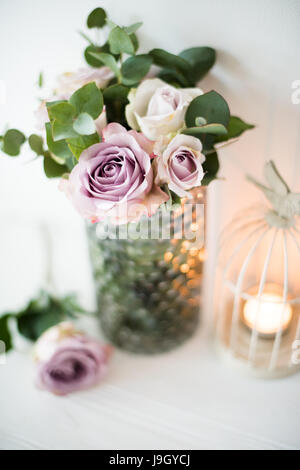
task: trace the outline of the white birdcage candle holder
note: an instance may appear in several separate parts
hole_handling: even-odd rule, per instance
[[[300,370],[300,219],[300,196],[292,193],[277,171],[274,163],[270,162],[265,165],[265,175],[270,187],[264,186],[251,179],[265,194],[274,208],[261,205],[250,208],[238,216],[225,230],[221,241],[216,290],[216,334],[218,346],[226,358],[235,364],[259,377],[274,378],[290,374]]]

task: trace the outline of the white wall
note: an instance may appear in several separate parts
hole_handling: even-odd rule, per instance
[[[237,143],[221,152],[222,170],[220,174],[226,181],[214,183],[211,188],[210,227],[210,244],[213,245],[219,229],[237,209],[257,198],[257,192],[245,183],[243,175],[246,170],[260,176],[265,159],[274,158],[294,188],[300,190],[299,172],[300,164],[300,105],[293,105],[291,101],[291,83],[300,77],[299,49],[300,39],[300,0],[294,0],[125,0],[94,1],[66,0],[0,0],[0,34],[1,54],[0,77],[7,87],[7,100],[0,108],[0,129],[9,124],[30,132],[34,125],[33,112],[39,92],[34,86],[41,69],[49,85],[58,73],[76,68],[81,64],[84,41],[75,31],[83,28],[87,13],[99,4],[108,10],[113,20],[125,24],[143,20],[144,24],[140,37],[143,48],[162,47],[173,52],[197,45],[209,45],[218,49],[218,63],[202,85],[205,90],[215,88],[229,101],[232,112],[257,125],[256,130],[248,133]],[[37,214],[50,220],[60,218],[61,223],[80,230],[79,218],[56,188],[56,184],[46,180],[42,173],[40,162],[29,164],[1,156],[0,163],[0,213],[8,213],[17,219],[20,215]],[[74,273],[69,282],[74,282]]]

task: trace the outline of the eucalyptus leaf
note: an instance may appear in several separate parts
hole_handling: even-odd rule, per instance
[[[35,134],[33,134],[29,136],[28,141],[30,148],[38,155],[44,155],[43,140],[43,138],[42,137]]]
[[[65,160],[65,164],[69,171],[72,171],[74,167],[75,167],[78,162],[77,163],[77,158],[73,155],[70,149],[69,150],[71,154],[72,155]]]
[[[77,159],[79,158],[83,150],[84,150],[92,145],[93,145],[100,142],[100,138],[98,134],[94,133],[95,134],[84,136],[78,136],[75,138],[67,139],[68,145],[72,153],[75,157]]]
[[[92,44],[87,47],[84,52],[84,56],[86,61],[90,66],[98,68],[98,67],[102,67],[104,65],[103,61],[98,58],[92,54],[90,53],[110,53],[110,51],[108,43],[106,43],[102,46],[96,46]]]
[[[7,130],[2,139],[2,148],[3,152],[10,156],[18,156],[20,153],[21,147],[26,140],[26,139],[23,133],[16,129],[10,129],[8,130]]]
[[[78,114],[84,113],[88,113],[94,120],[98,118],[102,111],[103,107],[103,99],[101,91],[97,87],[95,82],[91,82],[81,88],[74,93],[69,100],[76,110]]]
[[[96,68],[99,67],[103,66],[103,62],[97,58],[92,54],[91,53],[101,52],[102,49],[99,47],[93,45],[89,45],[85,50],[84,52],[84,56],[87,63],[91,66]]]
[[[96,130],[94,121],[92,117],[89,114],[85,113],[81,113],[74,122],[73,127],[76,132],[81,135],[89,135],[94,134]]]
[[[77,132],[74,130],[73,125],[73,121],[68,122],[64,123],[55,120],[52,124],[52,134],[54,142],[60,141],[69,138],[73,138],[78,136]]]
[[[186,60],[191,66],[191,74],[195,83],[204,77],[204,76],[210,69],[214,65],[216,58],[216,52],[213,48],[207,47],[195,47],[193,48],[187,49],[181,52],[179,56]]]
[[[50,123],[46,123],[45,128],[46,126],[46,138],[48,147],[51,153],[65,160],[70,159],[68,158],[72,157],[72,153],[68,146],[67,142],[64,140],[54,141],[52,135],[52,130],[51,125]]]
[[[61,312],[57,308],[53,308],[48,311],[43,312],[39,314],[35,313],[29,313],[26,315],[21,316],[17,318],[17,323],[18,329],[21,335],[28,339],[32,341],[36,341],[46,330],[64,320],[64,317]]]
[[[136,23],[135,23],[129,26],[124,28],[125,32],[130,35],[136,32],[143,24],[143,22],[138,22]]]
[[[119,101],[123,101],[127,102],[127,97],[130,90],[127,86],[120,84],[114,84],[109,87],[104,89],[103,91],[104,103],[108,103],[115,100]]]
[[[139,48],[139,41],[136,34],[134,33],[130,34],[129,36],[132,42],[134,49],[135,54]]]
[[[60,177],[66,173],[70,172],[69,171],[68,167],[65,165],[58,164],[50,155],[44,157],[44,171],[47,177],[50,178],[55,178]]]
[[[230,139],[239,137],[241,134],[247,130],[253,129],[255,126],[251,124],[248,124],[238,117],[234,116],[231,116],[229,121],[228,128],[228,132],[226,136],[221,137],[216,141],[221,142],[226,141]]]
[[[183,58],[165,51],[166,50],[156,48],[151,50],[149,54],[153,59],[155,65],[169,69],[177,70],[186,74],[190,73],[191,67],[189,63]]]
[[[7,352],[12,349],[12,340],[10,331],[8,323],[9,321],[10,315],[4,315],[0,317],[0,339],[5,345],[5,352]]]
[[[76,111],[75,107],[71,104],[65,101],[61,101],[59,102],[53,102],[47,103],[47,108],[49,117],[51,120],[55,120],[61,123],[70,123],[74,119],[76,115]]]
[[[89,52],[89,55],[111,69],[117,78],[120,78],[121,74],[116,60],[113,55],[106,53],[100,52],[102,53]]]
[[[197,138],[200,134],[204,134],[223,135],[227,135],[227,131],[226,127],[221,124],[212,123],[210,124],[203,125],[201,126],[188,128],[183,130],[182,133],[188,135],[196,136]]]
[[[86,314],[87,312],[78,305],[76,299],[73,295],[69,295],[63,298],[56,298],[44,291],[41,291],[37,298],[32,299],[26,306],[24,309],[19,312],[5,314],[4,316],[0,317],[0,340],[4,341],[6,347],[6,351],[10,350],[12,346],[11,336],[8,323],[11,318],[16,319],[18,330],[23,336],[32,341],[36,341],[47,329],[58,324],[68,318],[74,318],[78,316],[78,314]]]
[[[153,60],[151,56],[144,54],[142,55],[138,55],[130,57],[123,63],[121,68],[121,72],[123,79],[123,83],[126,85],[131,85],[137,83],[142,80],[147,73],[148,73],[151,66]]]
[[[190,86],[190,83],[188,79],[179,71],[177,71],[169,69],[163,69],[159,72],[158,76],[159,78],[175,87],[185,87]]]
[[[43,86],[44,81],[43,74],[41,71],[38,78],[38,87],[40,88],[44,87]]]
[[[213,123],[217,123],[227,127],[229,122],[230,117],[230,113],[229,108],[227,103],[221,95],[214,91],[210,91],[193,99],[188,108],[185,117],[187,127],[194,127],[196,118],[201,117],[205,119],[208,124]]]
[[[88,28],[101,28],[106,25],[106,20],[107,16],[105,11],[104,9],[99,7],[99,8],[94,9],[89,15],[87,20],[87,24]]]
[[[111,52],[114,54],[119,54],[126,53],[130,55],[132,55],[135,53],[135,49],[132,41],[128,33],[122,28],[118,26],[114,27],[109,34],[108,41],[110,45]]]
[[[215,152],[211,154],[206,156],[205,162],[203,164],[203,169],[205,173],[205,175],[202,181],[202,185],[205,186],[215,179],[216,179],[218,171],[220,166],[217,152]]]
[[[125,118],[125,108],[128,103],[127,97],[130,89],[124,85],[120,84],[115,84],[105,89],[103,93],[104,99],[106,106],[106,113],[108,122],[117,122],[125,126],[127,125]]]

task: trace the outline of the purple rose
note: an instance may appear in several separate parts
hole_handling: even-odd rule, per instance
[[[62,188],[66,193],[82,216],[94,222],[102,220],[108,217],[112,222],[121,223],[139,219],[142,214],[152,215],[161,204],[168,200],[168,196],[155,184],[150,153],[153,151],[153,143],[147,139],[142,134],[135,131],[128,131],[119,124],[111,123],[103,131],[103,142],[94,145],[82,152],[78,163],[72,171],[68,181],[64,181]]]
[[[110,350],[108,346],[103,346],[95,340],[85,336],[80,332],[65,327],[66,324],[62,324],[52,328],[41,337],[37,344],[36,351],[36,357],[39,361],[38,366],[38,386],[51,392],[58,395],[65,395],[80,390],[86,389],[98,383],[105,375],[107,371],[107,366]]]
[[[168,139],[161,139],[155,146],[155,152],[159,155],[155,160],[156,175],[155,180],[156,184],[162,184],[167,183],[170,189],[180,197],[187,197],[190,195],[187,191],[195,187],[201,186],[201,182],[204,176],[204,173],[202,165],[205,160],[202,150],[202,145],[199,139],[194,137],[182,134],[177,134],[168,144]]]

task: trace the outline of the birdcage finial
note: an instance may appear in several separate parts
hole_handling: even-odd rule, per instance
[[[295,216],[300,216],[300,194],[291,192],[289,187],[280,174],[273,161],[268,161],[264,167],[264,174],[266,182],[269,186],[264,185],[248,174],[247,179],[264,192],[265,195],[272,205],[274,210],[270,211],[267,215],[266,218],[270,225],[282,228],[293,225]]]

